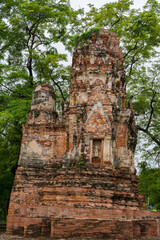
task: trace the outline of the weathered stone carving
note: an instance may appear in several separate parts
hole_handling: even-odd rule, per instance
[[[160,236],[159,227],[158,213],[152,213],[144,210],[144,198],[139,192],[137,179],[134,166],[134,152],[137,140],[137,136],[132,104],[126,109],[125,71],[123,65],[123,57],[118,38],[114,33],[110,33],[106,30],[100,30],[98,38],[93,31],[92,37],[77,46],[74,52],[69,96],[70,100],[69,105],[62,100],[59,117],[56,112],[56,101],[53,88],[45,83],[38,86],[34,90],[31,108],[26,123],[23,127],[23,136],[20,157],[11,196],[8,215],[7,228],[8,234],[18,234],[26,236],[49,236],[55,239],[118,239],[124,240],[156,237]]]

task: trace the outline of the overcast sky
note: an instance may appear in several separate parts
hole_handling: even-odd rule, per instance
[[[81,7],[81,8],[85,8],[85,10],[88,10],[87,4],[89,4],[89,3],[94,5],[94,6],[98,8],[107,3],[111,2],[115,2],[117,0],[70,0],[70,2],[71,6],[75,9],[77,9]],[[147,1],[148,0],[134,0],[134,8],[141,8]]]

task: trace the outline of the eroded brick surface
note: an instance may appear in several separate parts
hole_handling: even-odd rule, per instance
[[[105,30],[101,30],[98,37],[93,33],[91,38],[84,42],[82,47],[80,42],[73,55],[73,61],[71,73],[70,100],[69,104],[62,102],[59,117],[56,111],[56,101],[53,88],[45,83],[36,87],[34,91],[31,108],[28,117],[27,122],[23,127],[23,136],[20,157],[10,201],[7,224],[7,233],[29,237],[50,237],[54,239],[131,239],[159,237],[159,213],[153,213],[144,210],[144,198],[138,190],[138,182],[134,165],[134,153],[137,136],[132,104],[125,108],[126,91],[125,86],[125,71],[123,65],[123,55],[116,35]]]

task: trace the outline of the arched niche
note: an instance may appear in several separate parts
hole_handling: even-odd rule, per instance
[[[88,148],[88,153],[90,157],[90,162],[91,164],[99,166],[99,165],[103,165],[106,163],[112,162],[111,155],[112,157],[112,141],[111,137],[112,131],[111,123],[100,101],[98,101],[91,109],[88,114],[87,120],[85,126],[85,131],[88,136],[89,136],[90,142]]]

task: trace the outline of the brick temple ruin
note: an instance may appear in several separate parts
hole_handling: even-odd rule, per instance
[[[53,88],[45,83],[37,86],[34,91],[31,108],[26,123],[23,127],[23,133],[20,157],[10,200],[7,224],[7,233],[23,235],[29,237],[45,236],[55,239],[115,239],[119,240],[136,239],[147,239],[160,237],[160,230],[159,213],[155,213],[145,210],[144,197],[139,193],[138,182],[134,165],[134,153],[137,136],[133,110],[130,103],[126,109],[125,70],[123,64],[123,56],[118,39],[115,34],[102,29],[98,36],[93,32],[90,38],[79,43],[73,55],[69,96],[69,104],[62,101],[59,117],[56,111],[56,100]]]

